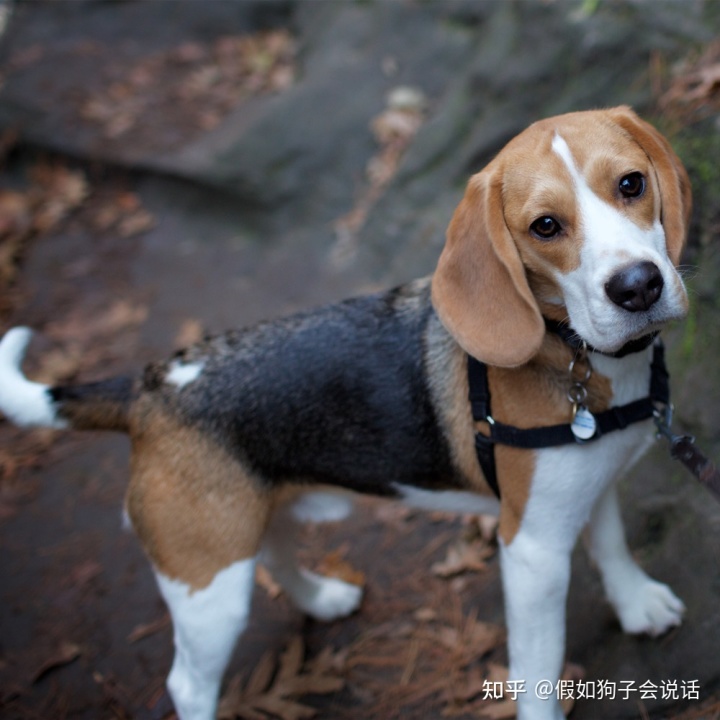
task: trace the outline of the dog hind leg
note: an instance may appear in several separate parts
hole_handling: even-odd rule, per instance
[[[175,654],[167,685],[180,720],[210,720],[214,719],[223,674],[238,639],[247,626],[255,575],[255,557],[237,562],[220,571],[208,586],[199,590],[194,590],[181,581],[171,579],[156,571],[158,585],[170,611],[173,623]]]
[[[303,521],[328,522],[340,520],[347,516],[351,510],[351,503],[347,498],[329,493],[314,492],[301,496],[299,500],[283,503],[275,509],[264,539],[261,558],[277,581],[284,589],[296,607],[316,619],[323,621],[330,621],[349,615],[359,607],[362,599],[362,587],[334,578],[324,577],[298,566],[295,557],[298,532]]]
[[[254,583],[255,562],[271,508],[271,497],[235,459],[204,434],[191,426],[185,425],[156,405],[152,397],[140,398],[139,407],[143,414],[134,423],[132,470],[126,507],[130,522],[153,566],[161,593],[169,607],[174,629],[175,656],[168,679],[168,688],[181,720],[214,720],[222,677],[237,640],[247,625]]]

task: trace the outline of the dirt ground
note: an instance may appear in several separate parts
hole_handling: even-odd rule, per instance
[[[207,62],[197,46],[176,43],[168,30],[138,32],[138,43],[122,45],[127,65],[113,65],[100,42],[75,44],[30,21],[30,38],[5,74],[38,67],[27,83],[41,107],[40,87],[52,97],[73,80],[74,106],[42,115],[41,131],[64,138],[69,113],[84,111],[96,134],[87,154],[27,140],[16,126],[0,134],[0,313],[3,329],[23,323],[37,330],[25,368],[32,377],[53,381],[132,373],[201,336],[376,288],[378,274],[352,263],[356,231],[378,206],[419,126],[422,102],[400,117],[383,113],[381,104],[357,122],[365,134],[342,139],[359,157],[347,188],[339,192],[333,175],[309,175],[326,197],[290,213],[267,200],[270,211],[210,184],[147,164],[146,148],[174,149],[191,133],[215,128],[230,109],[223,104],[241,76],[221,74],[246,50],[235,44],[217,46],[223,91],[201,96],[209,113],[198,115],[192,101],[174,135],[165,129],[177,105],[170,101],[151,104],[143,88],[167,67],[191,67],[197,93],[207,90]],[[503,681],[507,663],[501,586],[492,528],[476,519],[410,512],[391,503],[361,499],[351,521],[306,530],[300,553],[307,566],[363,584],[366,594],[359,613],[328,626],[308,620],[292,608],[266,573],[259,573],[251,622],[228,672],[221,717],[346,719],[511,718],[514,710],[508,700],[484,697],[487,683]],[[175,717],[163,685],[172,657],[172,630],[145,558],[121,517],[130,448],[124,436],[18,432],[2,420],[0,424],[0,717],[9,720],[167,719]],[[625,638],[603,597],[598,577],[579,551],[568,606],[568,678],[680,684],[675,694],[652,702],[633,697],[576,702],[573,719],[639,718],[720,719],[717,631],[718,557],[716,548],[692,557],[693,545],[716,537],[718,525],[710,507],[698,522],[692,514],[708,500],[670,469],[667,457],[657,453],[641,468],[639,488],[624,491],[637,508],[630,517],[630,543],[654,574],[675,584],[690,606],[685,626],[658,640]],[[397,267],[403,258],[437,252],[428,234],[394,257],[395,216],[378,213],[390,237],[375,264]],[[288,89],[286,46],[282,38],[271,54],[282,60],[269,75],[253,76],[257,91]],[[383,142],[383,131],[400,122],[400,141]],[[287,226],[272,233],[274,212],[287,212]],[[699,699],[685,695],[699,677]],[[62,58],[66,74],[56,72],[53,58]],[[367,161],[374,160],[375,175],[364,175]],[[329,196],[343,209],[321,207]],[[108,155],[99,160],[95,154],[104,141]],[[313,184],[298,171],[297,186]],[[465,34],[453,53],[470,45]],[[119,14],[134,3],[117,3]],[[375,53],[391,68],[382,48]],[[79,91],[76,78],[89,78]]]

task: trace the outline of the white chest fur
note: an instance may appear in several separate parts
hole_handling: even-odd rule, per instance
[[[648,420],[610,433],[592,442],[538,450],[534,476],[522,528],[537,538],[552,532],[558,534],[558,540],[564,537],[574,538],[587,522],[595,502],[611,482],[634,464],[647,450],[653,441],[652,421]],[[649,392],[651,349],[619,359],[593,354],[591,359],[595,371],[611,379],[613,392],[611,405],[619,406],[647,396]],[[573,511],[557,513],[558,508],[567,508],[570,503]],[[547,522],[550,517],[563,518],[563,522]]]

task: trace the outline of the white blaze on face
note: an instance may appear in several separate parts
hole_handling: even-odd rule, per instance
[[[578,217],[578,232],[582,243],[578,268],[566,274],[557,273],[556,280],[561,286],[572,327],[586,340],[599,349],[607,351],[617,350],[629,340],[649,332],[663,323],[684,316],[687,304],[684,286],[667,254],[664,229],[658,217],[649,228],[636,224],[631,218],[604,200],[595,193],[579,170],[567,142],[557,133],[552,142],[552,149],[563,161],[572,180],[576,198]],[[662,274],[664,287],[661,297],[648,311],[632,313],[619,307],[610,300],[605,289],[607,282],[622,269],[644,261],[654,262]]]

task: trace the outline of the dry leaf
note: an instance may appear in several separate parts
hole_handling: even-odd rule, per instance
[[[33,228],[36,232],[45,233],[55,228],[59,222],[84,201],[88,194],[88,186],[84,174],[78,171],[73,171],[61,166],[39,165],[30,170],[30,175],[36,186],[34,193],[36,200],[36,209],[33,218]]]
[[[684,62],[667,88],[658,99],[658,104],[666,116],[682,125],[697,121],[717,112],[720,107],[720,41],[716,40],[708,45],[701,54]],[[656,74],[661,75],[662,69]]]
[[[488,663],[488,671],[487,680],[492,683],[499,682],[506,683],[509,677],[509,671],[506,666],[490,662],[492,663]]]
[[[323,576],[338,578],[349,583],[360,586],[364,586],[366,582],[365,573],[354,568],[344,557],[350,546],[346,544],[339,548],[325,555],[320,561],[317,567],[316,571]]]
[[[154,216],[144,208],[138,195],[132,192],[120,192],[104,198],[94,210],[91,220],[92,225],[99,231],[105,232],[112,231],[117,232],[122,238],[129,238],[152,229],[156,223]]]
[[[275,669],[275,659],[271,651],[267,651],[263,655],[251,674],[245,689],[246,694],[250,697],[261,694],[267,690],[272,680]]]
[[[130,633],[127,638],[128,644],[133,644],[145,638],[162,631],[171,626],[171,621],[169,613],[165,613],[162,617],[154,621],[148,623],[137,625]]]
[[[154,216],[147,211],[140,209],[122,219],[118,225],[118,231],[121,237],[125,238],[129,238],[148,231],[152,229],[156,223]]]
[[[79,342],[83,347],[88,347],[88,339],[96,343],[98,339],[108,336],[114,336],[123,330],[137,326],[143,323],[147,317],[148,310],[146,306],[131,302],[125,299],[121,299],[114,302],[102,311],[93,313],[89,318],[86,308],[79,308],[77,312],[69,314],[60,319],[53,321],[46,326],[45,334],[57,341],[65,343]]]
[[[31,183],[30,187],[24,191],[0,190],[0,289],[6,289],[14,282],[17,272],[17,265],[25,244],[34,233],[44,233],[54,229],[60,221],[84,201],[88,193],[88,186],[85,177],[81,172],[73,171],[58,165],[41,164],[33,167],[28,173]]]
[[[256,566],[255,581],[257,585],[264,589],[271,600],[274,600],[282,594],[282,588],[272,577],[271,572],[263,565],[259,563]]]
[[[496,541],[499,517],[495,515],[481,515],[472,518],[477,528],[480,538],[487,543],[491,544]]]
[[[0,237],[11,234],[21,234],[28,231],[31,225],[31,207],[30,200],[27,193],[18,192],[6,190],[0,191]]]
[[[478,710],[482,718],[487,718],[491,720],[509,720],[516,717],[517,711],[517,703],[509,698],[501,701],[480,705]]]
[[[446,578],[468,571],[482,571],[486,569],[486,561],[496,553],[495,549],[482,539],[471,540],[460,539],[449,547],[445,559],[441,562],[436,563],[431,566],[431,571],[435,576]]]
[[[102,574],[103,568],[101,564],[92,560],[88,560],[74,567],[68,578],[69,584],[76,588],[81,587],[87,584],[92,580]]]
[[[571,663],[566,663],[562,676],[562,680],[572,680],[574,685],[576,681],[584,679],[585,675],[585,668],[579,665]],[[574,692],[570,697],[561,698],[560,704],[563,711],[566,716],[570,714],[575,704]]]
[[[174,342],[175,347],[180,348],[186,348],[199,342],[203,337],[203,328],[202,324],[198,319],[192,318],[187,318],[181,325]]]
[[[60,647],[57,652],[45,661],[32,676],[31,682],[35,683],[41,679],[47,673],[56,668],[70,663],[77,659],[81,654],[81,650],[79,646],[73,643],[65,642]]]
[[[243,688],[241,677],[234,678],[219,705],[218,716],[221,720],[233,720],[238,717],[247,720],[265,720],[269,717],[276,717],[282,720],[301,720],[315,716],[314,708],[301,704],[296,699],[308,694],[326,694],[338,691],[344,686],[344,680],[334,674],[333,653],[322,654],[323,662],[304,662],[305,648],[301,636],[292,639],[276,663],[274,655],[270,652],[264,654]]]
[[[252,35],[221,37],[213,43],[188,42],[143,58],[129,68],[110,67],[102,92],[80,99],[79,114],[82,119],[99,127],[106,138],[145,147],[150,153],[170,149],[200,131],[216,127],[226,115],[248,97],[259,94],[284,90],[294,81],[295,42],[289,32],[281,29]],[[159,148],[157,134],[142,121],[150,110],[169,130],[164,135],[165,145]]]
[[[420,608],[414,612],[414,618],[420,622],[430,622],[437,619],[437,613],[434,609],[427,607],[423,608]]]
[[[378,152],[368,160],[366,171],[367,185],[359,197],[353,209],[335,221],[334,226],[337,240],[331,252],[331,262],[338,268],[345,267],[352,259],[356,251],[356,239],[365,222],[370,211],[395,176],[405,153],[424,121],[425,98],[421,91],[413,88],[401,87],[394,89],[388,96],[386,109],[372,120],[371,129],[379,146]]]

